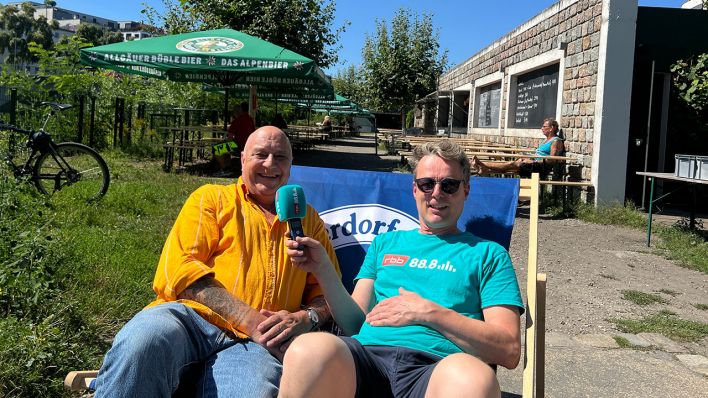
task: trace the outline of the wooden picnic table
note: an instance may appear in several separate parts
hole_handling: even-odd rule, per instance
[[[331,137],[329,133],[322,131],[318,126],[291,126],[284,131],[289,138],[293,147],[295,148],[306,149],[312,148],[316,143],[325,141]]]
[[[158,128],[161,130],[172,134],[171,139],[166,141],[163,145],[165,152],[164,163],[163,168],[167,171],[171,170],[174,162],[175,154],[177,150],[178,168],[183,166],[188,162],[192,162],[196,151],[196,159],[205,159],[207,154],[212,145],[223,141],[226,133],[221,127],[213,126],[170,126]],[[211,138],[207,136],[210,132]]]
[[[485,152],[466,150],[465,148],[465,153],[469,155],[481,157],[485,157],[499,159],[510,158],[517,159],[521,159],[525,158],[530,159],[541,158],[550,160],[567,161],[571,162],[576,160],[575,158],[566,156],[542,156],[535,154],[530,154],[507,152]]]
[[[408,144],[408,149],[426,142],[436,142],[444,139],[448,139],[456,143],[464,148],[467,147],[502,148],[508,148],[512,149],[511,145],[506,144],[489,142],[468,138],[452,138],[433,136],[405,136],[400,138],[400,141],[404,144]],[[528,148],[515,148],[511,151],[526,151]]]
[[[471,145],[460,145],[463,149],[476,152],[483,152],[487,153],[491,152],[514,153],[526,153],[535,154],[537,149],[529,148],[500,147],[481,146]]]

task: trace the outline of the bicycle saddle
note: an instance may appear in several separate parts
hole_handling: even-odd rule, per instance
[[[53,102],[42,102],[41,105],[48,105],[60,111],[62,111],[70,108],[74,106],[71,104],[64,104]]]

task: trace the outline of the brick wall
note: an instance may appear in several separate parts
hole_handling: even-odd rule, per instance
[[[565,136],[568,155],[579,159],[570,171],[577,179],[590,180],[592,162],[596,92],[598,69],[598,60],[602,19],[602,0],[563,0],[553,5],[442,76],[439,81],[439,91],[451,90],[484,77],[507,69],[522,62],[529,61],[566,48],[562,61],[563,69],[559,71],[559,82],[562,86],[562,97],[559,122]],[[539,128],[528,129],[529,134],[511,134],[506,131],[506,114],[510,76],[505,72],[501,108],[502,117],[499,129],[472,129],[473,116],[469,118],[466,136],[489,142],[500,142],[525,147],[535,147],[544,140]]]

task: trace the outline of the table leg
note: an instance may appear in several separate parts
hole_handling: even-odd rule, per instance
[[[650,196],[648,214],[648,225],[647,242],[647,246],[650,247],[651,232],[652,226],[652,220],[653,200],[654,186],[655,178],[651,177],[649,177],[651,181],[650,192]]]
[[[696,215],[696,211],[695,211],[697,203],[696,188],[695,184],[689,184],[691,185],[692,197],[692,204],[690,212],[690,218],[689,227],[691,231],[695,231],[696,227],[696,220],[695,222]]]

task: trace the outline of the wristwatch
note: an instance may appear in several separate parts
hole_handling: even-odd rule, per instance
[[[312,331],[318,328],[320,320],[319,321],[319,316],[317,312],[314,308],[311,307],[306,309],[307,312],[312,326],[311,327],[310,331]]]

